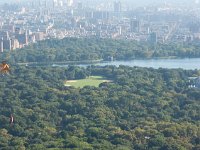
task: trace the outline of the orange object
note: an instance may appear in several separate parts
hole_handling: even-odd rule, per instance
[[[5,74],[9,73],[10,69],[9,65],[8,65],[4,60],[0,66],[0,72],[4,74]]]

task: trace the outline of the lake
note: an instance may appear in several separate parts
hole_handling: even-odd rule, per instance
[[[92,64],[93,65],[105,66],[108,65],[116,65],[114,66],[124,65],[134,67],[132,66],[145,67],[151,67],[156,69],[159,68],[166,68],[170,69],[175,68],[180,68],[188,70],[192,69],[192,70],[196,69],[200,69],[200,58],[186,58],[182,59],[145,59],[137,60],[119,61],[101,62]],[[83,67],[91,65],[91,64],[80,64],[77,66],[83,66]],[[58,65],[54,64],[53,66],[59,66],[63,67],[68,65]]]

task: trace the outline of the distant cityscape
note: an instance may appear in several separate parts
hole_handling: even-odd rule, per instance
[[[178,42],[183,42],[200,41],[200,8],[199,1],[195,1],[196,3],[195,7],[190,7],[176,6],[169,3],[164,3],[160,5],[140,7],[132,8],[120,1],[104,2],[95,5],[83,1],[73,0],[30,0],[26,2],[10,3],[1,4],[0,23],[0,51],[3,52],[6,50],[14,50],[42,40],[55,38],[60,39],[67,37],[85,38],[89,38],[93,37],[98,38],[106,38],[130,40],[149,42],[153,44],[159,43]]]

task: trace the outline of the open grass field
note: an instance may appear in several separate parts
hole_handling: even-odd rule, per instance
[[[85,86],[93,86],[98,87],[99,85],[100,84],[104,82],[110,82],[112,81],[108,80],[101,76],[90,76],[89,78],[78,80],[71,80],[65,81],[65,86],[73,86],[77,88],[83,88]]]

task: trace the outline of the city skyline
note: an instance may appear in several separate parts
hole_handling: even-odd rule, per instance
[[[148,42],[152,44],[158,43],[179,42],[193,41],[195,40],[200,41],[200,24],[199,20],[200,16],[199,9],[194,8],[170,5],[166,2],[160,5],[156,5],[147,7],[139,7],[133,8],[125,6],[125,0],[123,1],[116,0],[105,3],[101,0],[99,4],[94,4],[98,0],[89,3],[90,0],[82,2],[78,0],[51,0],[51,3],[46,0],[29,0],[30,3],[22,3],[14,5],[1,5],[0,26],[0,44],[1,48],[0,51],[4,51],[4,49],[15,50],[13,49],[21,48],[31,43],[47,39],[57,38],[58,39],[62,39],[66,37],[87,38],[93,37],[100,38],[121,39]]]

